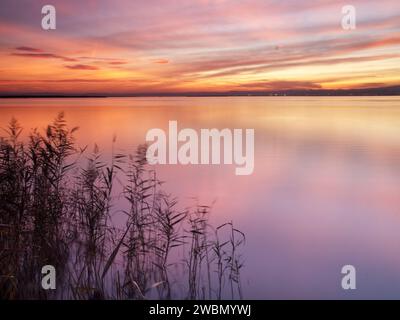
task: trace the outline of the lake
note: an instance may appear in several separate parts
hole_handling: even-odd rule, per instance
[[[12,117],[16,118],[24,128],[24,134],[33,128],[43,129],[60,111],[64,111],[69,125],[81,128],[76,132],[77,144],[92,148],[96,142],[106,159],[110,159],[112,148],[125,153],[133,153],[136,147],[145,142],[146,132],[154,127],[168,131],[168,121],[176,120],[180,128],[255,129],[255,158],[253,175],[235,176],[235,165],[156,165],[157,174],[165,183],[164,188],[179,199],[182,206],[189,205],[196,201],[202,204],[213,204],[211,220],[215,226],[229,220],[246,234],[247,241],[243,251],[245,262],[242,275],[244,297],[250,299],[309,299],[400,298],[400,97],[247,97],[183,98],[105,98],[63,99],[0,99],[0,127],[5,128]],[[344,291],[341,286],[343,265],[353,265],[357,272],[357,289]],[[116,224],[120,218],[115,216]]]

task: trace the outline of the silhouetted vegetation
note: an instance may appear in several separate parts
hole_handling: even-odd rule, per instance
[[[76,146],[74,135],[77,128],[69,129],[62,113],[42,133],[34,129],[26,140],[21,138],[22,129],[15,119],[11,120],[4,137],[0,138],[0,299],[172,299],[176,298],[203,299],[242,298],[240,272],[243,265],[240,249],[246,237],[230,223],[214,228],[209,224],[210,206],[197,205],[193,208],[179,208],[178,200],[164,191],[155,171],[146,164],[146,145],[139,146],[133,156],[113,152],[111,162],[103,162],[101,153],[97,145],[91,153]],[[43,290],[41,286],[41,268],[45,265],[54,265],[57,272],[57,290]],[[117,227],[113,219],[115,215],[125,216],[123,225]],[[116,203],[123,204],[123,209],[115,209]]]

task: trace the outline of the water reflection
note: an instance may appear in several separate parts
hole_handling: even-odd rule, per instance
[[[111,153],[112,137],[116,134],[118,150],[133,152],[135,146],[143,142],[147,131],[153,127],[167,130],[168,120],[177,120],[180,126],[194,128],[255,128],[255,173],[250,176],[235,176],[233,166],[160,166],[156,169],[161,179],[167,181],[166,188],[188,204],[196,197],[203,203],[211,203],[215,200],[212,220],[217,223],[232,219],[247,235],[246,266],[243,272],[245,298],[400,298],[400,260],[397,253],[400,246],[400,195],[400,99],[375,97],[355,98],[253,98],[145,98],[0,100],[0,126],[4,127],[12,116],[16,117],[26,129],[37,127],[42,128],[60,111],[65,111],[69,124],[79,126],[78,143],[82,146],[96,142],[109,157]],[[357,269],[357,291],[345,292],[340,288],[341,266],[352,263]]]

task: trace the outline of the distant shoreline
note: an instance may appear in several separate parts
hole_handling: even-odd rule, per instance
[[[98,98],[96,99],[113,98],[199,98],[224,97],[393,97],[400,96],[400,92],[399,94],[386,94],[354,95],[350,94],[334,95],[325,95],[321,94],[309,95],[252,95],[231,95],[227,94],[223,95],[139,95],[107,96],[0,96],[0,100],[9,99],[93,99]]]
[[[97,94],[44,94],[37,94],[29,93],[17,95],[15,94],[0,94],[0,99],[8,99],[12,98],[19,99],[25,98],[29,99],[34,98],[106,98],[129,97],[270,97],[293,96],[303,96],[307,97],[312,96],[325,96],[329,97],[340,96],[400,96],[400,86],[392,86],[390,87],[369,88],[359,89],[322,90],[291,90],[269,91],[240,91],[218,92],[195,92],[173,93],[163,92],[145,93],[136,93],[114,94],[109,93]]]

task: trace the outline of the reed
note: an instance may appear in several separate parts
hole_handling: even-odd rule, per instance
[[[132,156],[113,152],[108,164],[97,146],[89,153],[86,148],[77,148],[74,135],[77,128],[68,128],[63,112],[42,133],[35,129],[25,139],[21,138],[22,128],[15,119],[11,120],[4,136],[0,138],[0,299],[7,299],[183,299],[208,299],[243,298],[240,275],[243,265],[241,250],[246,237],[229,222],[214,229],[208,221],[212,207],[201,205],[180,209],[178,200],[163,189],[163,182],[159,180],[155,171],[148,167],[145,155],[148,146],[140,145]],[[57,291],[46,291],[41,288],[41,267],[49,264],[55,266],[57,271]],[[125,223],[121,226],[116,226],[112,216],[125,214]]]

